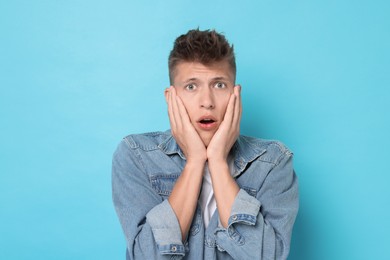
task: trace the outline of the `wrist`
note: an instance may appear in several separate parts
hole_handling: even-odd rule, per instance
[[[226,158],[222,156],[216,156],[208,158],[208,163],[209,167],[218,166],[226,166],[228,165],[227,158]]]
[[[201,167],[199,166],[203,167],[205,164],[207,160],[207,158],[197,157],[198,158],[190,157],[188,159],[187,157],[186,166],[189,167]]]
[[[207,160],[210,164],[210,162],[214,162],[218,163],[227,162],[227,153],[226,155],[223,153],[219,151],[218,152],[218,153],[210,151],[207,151]]]

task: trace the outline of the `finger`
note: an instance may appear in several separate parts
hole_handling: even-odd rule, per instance
[[[191,120],[190,119],[187,111],[182,100],[179,96],[176,96],[176,99],[180,115],[180,119],[181,118],[183,123],[187,124],[191,124]]]
[[[173,116],[176,124],[176,128],[178,129],[182,129],[182,120],[180,116],[180,113],[177,102],[177,98],[176,91],[174,87],[173,86],[171,90],[172,108]]]
[[[241,87],[242,86],[238,85],[234,87],[234,94],[236,95],[237,99],[235,105],[234,112],[233,123],[234,125],[238,125],[240,123],[242,112],[241,94]]]
[[[233,121],[234,111],[235,104],[236,100],[236,97],[234,93],[232,94],[231,95],[228,104],[225,114],[224,119],[225,124],[229,126],[229,129],[231,126]]]

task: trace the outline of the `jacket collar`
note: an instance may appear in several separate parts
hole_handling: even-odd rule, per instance
[[[183,159],[185,160],[186,159],[184,154],[175,140],[170,132],[170,130],[169,130],[165,132],[167,134],[167,138],[161,142],[158,146],[164,153],[168,155],[177,154]]]
[[[233,174],[233,178],[237,176],[244,171],[247,165],[266,152],[265,147],[261,147],[250,142],[248,138],[240,135],[231,150],[234,159],[235,171]],[[178,154],[182,159],[186,159],[184,154],[168,129],[167,134],[167,138],[157,146],[167,155]]]
[[[250,142],[248,138],[240,135],[235,143],[232,148],[231,153],[233,153],[234,158],[234,163],[236,170],[233,174],[233,178],[237,176],[243,172],[247,166],[247,165],[266,152],[266,151],[265,147],[261,147]]]

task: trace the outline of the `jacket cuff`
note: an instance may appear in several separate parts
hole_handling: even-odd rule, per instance
[[[239,222],[249,225],[256,225],[257,216],[259,212],[261,205],[259,201],[254,197],[250,195],[244,190],[240,189],[233,203],[230,216],[228,220],[228,228],[233,224]],[[219,227],[223,227],[222,226],[219,219]]]
[[[156,206],[146,214],[147,221],[150,226],[159,251],[163,255],[167,254],[176,255],[185,255],[185,248],[182,242],[180,226],[178,222],[177,218],[168,200],[164,200],[162,203]]]

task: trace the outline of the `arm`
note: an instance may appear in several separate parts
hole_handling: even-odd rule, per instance
[[[231,176],[227,161],[227,158],[231,148],[237,139],[239,134],[239,128],[242,111],[240,93],[241,88],[238,84],[234,89],[229,101],[225,114],[224,119],[220,126],[220,127],[213,137],[207,149],[207,155],[212,181],[214,193],[216,199],[219,216],[223,227],[227,227],[230,214],[235,198],[239,191],[239,187],[235,181]]]
[[[185,241],[196,209],[199,194],[202,181],[202,177],[203,169],[195,162],[193,163],[187,163],[182,173],[178,179],[170,196],[168,200],[178,220],[180,226],[181,234],[182,241]]]
[[[177,95],[174,87],[171,87],[166,90],[165,94],[168,105],[168,110],[170,121],[172,134],[186,156],[187,160],[184,170],[178,179],[169,198],[169,202],[173,209],[178,220],[180,227],[183,241],[186,239],[196,208],[202,182],[204,165],[206,161],[206,149],[201,139],[192,125],[189,118],[186,110],[181,100]]]

